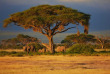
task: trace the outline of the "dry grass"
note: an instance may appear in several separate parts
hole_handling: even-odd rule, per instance
[[[23,49],[7,49],[3,50],[5,49],[0,49],[0,51],[5,51],[10,52],[14,51],[19,52],[23,52]],[[93,49],[98,52],[103,51],[110,51],[110,49]],[[64,47],[63,48],[64,50]]]
[[[19,52],[23,52],[23,49],[0,49],[0,51],[5,51],[10,52],[14,51]]]
[[[45,56],[41,55],[43,56],[34,56],[18,57],[0,57],[0,74],[110,74],[110,56]]]
[[[98,52],[103,51],[110,51],[110,49],[93,49]]]

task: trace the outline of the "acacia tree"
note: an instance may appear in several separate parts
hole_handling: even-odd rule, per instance
[[[39,40],[36,38],[28,36],[29,35],[18,34],[16,38],[13,38],[0,41],[2,42],[0,43],[4,46],[8,45],[6,46],[11,45],[17,46],[15,45],[19,44],[22,45],[26,45],[30,43],[36,43],[34,42],[39,43]]]
[[[99,35],[101,36],[96,36],[97,42],[101,44],[101,48],[104,49],[105,44],[109,43],[110,41],[110,37]]]
[[[2,26],[7,27],[7,25],[13,22],[16,24],[14,25],[20,26],[26,29],[32,29],[34,31],[39,32],[46,36],[48,38],[49,42],[50,49],[53,54],[55,52],[53,48],[53,36],[57,34],[57,33],[61,33],[66,31],[72,28],[76,28],[74,27],[76,26],[72,27],[69,26],[69,28],[65,27],[68,26],[70,24],[78,25],[80,24],[84,26],[84,31],[87,35],[88,31],[89,23],[90,15],[88,14],[83,13],[78,11],[78,10],[73,9],[60,5],[38,5],[40,6],[33,7],[29,9],[22,12],[15,13],[11,15],[10,16],[10,17],[4,20],[4,25]]]
[[[73,45],[73,43],[78,43],[85,44],[89,42],[95,42],[96,41],[95,36],[91,35],[81,34],[79,35],[75,34],[71,34],[73,35],[68,35],[65,39],[60,42],[63,43],[67,45],[67,47]]]

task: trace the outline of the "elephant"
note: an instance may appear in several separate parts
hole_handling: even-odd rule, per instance
[[[31,52],[36,52],[35,48],[36,47],[32,45],[30,46],[25,46],[24,45],[23,50],[28,53]]]
[[[27,53],[31,52],[30,51],[30,46],[27,46]]]
[[[27,47],[25,46],[23,46],[23,51],[27,52]]]
[[[39,49],[38,52],[41,53],[45,53],[46,51],[46,49],[44,47],[43,49]]]
[[[59,46],[54,50],[57,52],[64,52],[66,50],[65,46]]]
[[[47,43],[43,43],[41,44],[47,48],[42,49],[45,51],[43,52],[51,52],[49,45]]]
[[[31,45],[30,48],[30,52],[36,52],[35,46]]]

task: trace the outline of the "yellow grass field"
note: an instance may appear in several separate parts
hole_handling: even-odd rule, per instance
[[[0,49],[0,51],[4,51],[11,52],[13,51],[18,52],[24,52],[23,49],[7,49],[3,50],[5,49]],[[103,51],[110,51],[110,49],[93,49],[98,52]]]
[[[17,57],[10,57],[6,56],[4,57],[0,57],[0,74],[110,74],[110,56],[66,56],[68,55],[64,56],[60,55],[61,56],[44,55],[40,56],[33,56]]]
[[[0,51],[4,51],[11,52],[13,51],[18,52],[24,52],[23,49],[7,49],[3,50],[5,49],[0,49]]]

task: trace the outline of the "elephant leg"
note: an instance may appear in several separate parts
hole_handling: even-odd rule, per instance
[[[44,48],[44,54],[46,52],[46,48]]]

